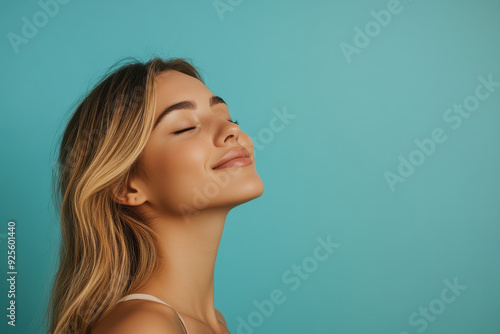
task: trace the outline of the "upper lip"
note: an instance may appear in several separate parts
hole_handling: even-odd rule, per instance
[[[239,147],[231,150],[224,155],[212,168],[213,169],[218,167],[229,161],[237,158],[248,157],[250,156],[248,150],[243,147]]]

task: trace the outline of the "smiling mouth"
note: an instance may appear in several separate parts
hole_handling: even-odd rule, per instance
[[[251,160],[249,151],[246,148],[239,146],[228,151],[216,164],[212,169],[219,169],[231,167],[241,166],[245,166],[254,162]]]
[[[254,162],[252,160],[250,157],[246,156],[247,157],[239,157],[229,160],[222,164],[218,166],[213,168],[214,169],[221,169],[233,167],[240,167],[250,165]]]

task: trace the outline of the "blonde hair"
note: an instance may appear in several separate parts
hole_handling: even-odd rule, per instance
[[[53,184],[54,204],[60,214],[61,240],[58,271],[53,282],[48,312],[49,324],[48,333],[90,333],[97,321],[110,312],[120,298],[138,288],[153,275],[158,266],[157,237],[146,223],[145,217],[141,217],[129,207],[117,203],[113,196],[115,190],[119,193],[126,187],[131,176],[142,172],[136,163],[150,135],[154,122],[156,94],[155,79],[159,73],[168,70],[176,70],[203,81],[197,70],[186,59],[176,58],[168,60],[154,58],[145,63],[137,61],[124,65],[102,78],[77,107],[66,127],[61,140]]]

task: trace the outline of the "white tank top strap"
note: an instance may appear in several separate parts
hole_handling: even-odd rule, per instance
[[[145,300],[154,301],[165,305],[168,306],[174,310],[178,316],[185,331],[188,334],[187,328],[184,321],[179,313],[170,305],[158,298],[150,294],[134,293],[135,294],[130,294],[125,296],[118,301],[119,302],[125,301],[128,300],[138,299]]]

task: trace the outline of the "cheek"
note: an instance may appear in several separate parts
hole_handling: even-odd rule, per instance
[[[192,141],[194,142],[184,142],[178,145],[172,145],[157,152],[153,168],[154,172],[154,176],[151,181],[155,190],[156,194],[164,204],[169,206],[181,203],[189,203],[195,193],[195,189],[207,181],[208,176],[208,170],[213,159],[211,160],[207,148],[200,142]]]
[[[205,170],[210,156],[209,148],[207,146],[203,141],[194,139],[189,141],[187,140],[178,144],[173,144],[168,147],[164,156],[165,163],[171,168],[177,170],[181,175],[183,170],[188,170],[192,171],[199,170]]]

